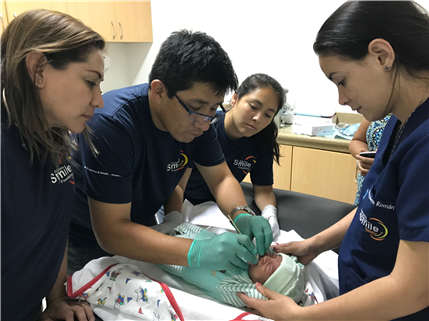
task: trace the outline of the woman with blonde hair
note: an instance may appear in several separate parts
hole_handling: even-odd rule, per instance
[[[103,51],[106,43],[100,35],[67,14],[45,10],[32,10],[24,13],[14,19],[7,27],[2,36],[1,43],[1,179],[2,217],[1,232],[2,236],[1,271],[2,275],[1,290],[1,320],[74,320],[95,320],[89,305],[68,300],[65,289],[67,257],[66,252],[68,232],[74,195],[74,179],[69,157],[73,143],[69,133],[84,133],[89,138],[86,123],[93,115],[95,108],[104,107],[100,86],[104,73]],[[42,314],[41,305],[44,296],[47,302],[47,308]]]

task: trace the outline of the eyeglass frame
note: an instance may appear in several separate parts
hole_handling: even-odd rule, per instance
[[[214,124],[226,114],[226,110],[225,109],[221,103],[219,105],[222,110],[222,113],[216,114],[213,116],[211,116],[200,113],[190,110],[184,102],[177,96],[176,92],[173,91],[173,94],[183,108],[187,111],[189,116],[193,115],[192,114],[204,117],[203,120],[204,123],[210,122],[210,124]],[[168,90],[168,88],[164,83],[164,85]]]

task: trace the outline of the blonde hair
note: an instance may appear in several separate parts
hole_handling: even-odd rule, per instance
[[[46,119],[43,107],[35,83],[35,79],[31,79],[26,64],[26,57],[33,52],[38,52],[43,54],[38,63],[38,68],[47,63],[59,70],[66,69],[69,64],[75,62],[85,62],[94,50],[105,50],[105,41],[101,36],[78,20],[67,14],[46,10],[32,10],[24,13],[15,18],[6,28],[1,39],[1,73],[2,107],[6,109],[8,116],[8,128],[14,123],[18,128],[25,146],[31,155],[31,163],[36,157],[43,161],[50,157],[56,164],[70,155],[73,144],[67,129],[50,127]],[[95,152],[94,146],[90,143],[89,128],[86,124],[83,135]]]

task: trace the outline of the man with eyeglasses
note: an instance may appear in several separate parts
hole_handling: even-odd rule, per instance
[[[222,104],[225,92],[237,90],[238,81],[228,55],[213,38],[204,33],[182,30],[171,34],[162,45],[150,72],[149,83],[112,91],[103,95],[105,107],[97,111],[88,124],[93,134],[93,142],[98,151],[97,155],[93,154],[82,138],[78,136],[79,153],[74,156],[75,168],[76,193],[73,216],[69,236],[69,264],[68,275],[80,269],[92,259],[113,254],[149,262],[224,270],[234,273],[248,269],[247,262],[257,263],[256,254],[263,255],[272,242],[271,227],[266,219],[253,213],[247,206],[241,187],[228,168],[214,130],[209,124],[218,119],[224,110]],[[191,169],[186,167],[191,159],[196,164],[211,190],[222,212],[233,220],[241,234],[225,233],[206,240],[178,239],[161,233],[167,224],[179,225],[183,200],[183,189],[177,184],[184,175],[190,175]],[[155,214],[163,204],[167,214],[164,223],[156,225]],[[251,240],[256,239],[256,250]]]

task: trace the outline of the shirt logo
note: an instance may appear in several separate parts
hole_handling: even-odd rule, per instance
[[[254,156],[248,156],[245,160],[241,160],[235,159],[233,164],[240,170],[241,170],[247,175],[251,170],[256,162],[256,160]]]
[[[359,214],[359,219],[361,224],[370,235],[370,237],[377,241],[383,241],[386,237],[388,234],[388,230],[384,223],[380,220],[375,218],[369,218],[369,220],[362,209],[361,210]]]
[[[64,183],[68,181],[72,184],[74,184],[74,180],[70,180],[75,176],[73,174],[71,165],[65,164],[66,165],[61,165],[62,161],[60,159],[60,167],[54,170],[51,174],[51,180],[52,184],[60,183]]]
[[[178,160],[175,162],[171,162],[171,163],[167,165],[167,171],[170,172],[175,172],[181,170],[186,167],[186,166],[188,162],[188,158],[181,149],[180,152]]]

